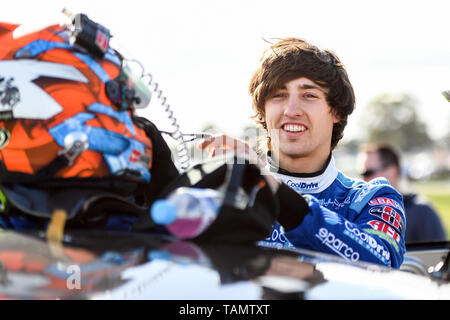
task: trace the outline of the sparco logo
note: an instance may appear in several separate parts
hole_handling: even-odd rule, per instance
[[[390,258],[390,253],[371,236],[368,234],[360,230],[353,224],[346,220],[345,223],[346,231],[345,229],[344,234],[348,236],[358,243],[377,257],[383,261],[388,261]]]
[[[313,183],[298,182],[298,183],[291,180],[288,180],[286,183],[287,185],[296,190],[301,190],[312,191],[318,189],[319,187],[318,183],[311,182]]]
[[[336,236],[325,228],[320,228],[318,232],[315,236],[325,245],[334,252],[345,259],[355,262],[359,260],[359,253],[354,251],[353,249],[341,240],[335,237]]]

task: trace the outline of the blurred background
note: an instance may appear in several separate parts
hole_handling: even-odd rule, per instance
[[[24,1],[9,1],[0,13],[0,21],[37,26],[68,21],[61,11],[64,7],[75,14],[81,12],[109,28],[114,37],[110,43],[127,57],[138,59],[159,84],[183,132],[225,132],[243,138],[254,135],[257,130],[252,121],[251,101],[247,91],[248,82],[268,41],[289,36],[304,38],[322,48],[334,51],[346,66],[356,94],[357,107],[349,119],[344,138],[335,152],[338,165],[347,175],[356,176],[356,155],[361,142],[387,141],[397,146],[403,153],[404,184],[409,188],[421,192],[429,198],[438,211],[450,236],[450,105],[440,92],[450,89],[450,18],[450,4],[449,0],[405,1],[380,0],[375,2],[345,0],[337,1],[271,0],[224,1],[206,0],[174,1],[129,0],[125,1],[89,0],[68,1],[58,0]],[[162,130],[171,131],[170,121],[157,99],[153,99],[150,107],[140,113],[150,119]],[[170,146],[175,148],[175,142],[167,137]],[[188,147],[193,148],[195,143],[189,143]]]

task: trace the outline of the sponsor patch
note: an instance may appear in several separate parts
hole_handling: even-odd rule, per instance
[[[389,225],[381,221],[375,220],[373,220],[368,222],[368,224],[374,229],[378,231],[380,231],[386,234],[396,241],[397,242],[401,241],[400,240],[400,237],[398,233]]]
[[[366,232],[370,234],[375,235],[387,241],[393,246],[397,253],[398,251],[399,253],[399,246],[396,241],[391,238],[391,237],[380,231],[375,230],[368,228],[366,229],[362,229]]]
[[[403,231],[403,222],[401,217],[399,213],[393,208],[389,206],[376,206],[369,209],[369,213],[376,216],[380,218],[387,223],[394,227],[401,232]]]
[[[396,201],[390,198],[378,197],[379,198],[372,199],[368,204],[371,206],[383,205],[387,205],[392,207],[400,211],[403,215],[405,214],[404,211],[403,207]]]
[[[287,180],[286,184],[293,189],[297,191],[310,192],[314,191],[319,189],[319,184],[314,182],[309,183],[301,182],[295,182],[291,180]]]
[[[345,227],[344,234],[349,237],[376,257],[380,260],[386,265],[390,265],[390,253],[370,235],[360,230],[357,226],[353,224],[348,221],[345,221]]]
[[[332,233],[327,230],[329,229],[324,228],[320,228],[315,236],[320,240],[322,244],[323,244],[338,255],[347,260],[355,262],[359,260],[360,257],[358,252],[357,252],[351,247],[347,244],[338,238]]]
[[[148,167],[150,164],[151,159],[147,154],[143,153],[136,149],[133,149],[130,154],[129,159],[129,161],[135,163],[139,163],[141,166]]]
[[[294,247],[287,238],[282,228],[282,227],[277,224],[272,230],[272,231],[271,235],[266,238],[264,242],[267,243],[271,243],[278,244],[282,247],[294,248]]]

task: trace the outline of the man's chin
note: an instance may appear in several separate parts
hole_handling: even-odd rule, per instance
[[[273,156],[279,159],[281,155],[282,158],[298,159],[303,158],[306,156],[306,152],[304,150],[300,150],[296,149],[296,150],[291,149],[285,150],[274,150],[272,149],[271,151]]]

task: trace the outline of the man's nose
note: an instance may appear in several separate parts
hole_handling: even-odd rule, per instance
[[[284,112],[284,115],[291,118],[296,117],[302,116],[304,112],[303,107],[300,100],[297,96],[291,95],[287,101]]]

